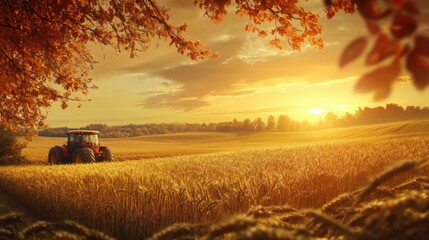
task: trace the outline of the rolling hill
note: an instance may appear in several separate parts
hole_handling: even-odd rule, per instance
[[[145,159],[150,158],[216,152],[231,151],[264,147],[280,147],[313,144],[343,141],[348,140],[375,139],[385,139],[423,136],[429,133],[429,120],[416,120],[410,121],[380,124],[326,129],[309,131],[281,132],[263,132],[259,133],[249,132],[235,132],[229,133],[207,132],[182,133],[154,135],[126,138],[104,138],[100,140],[104,145],[108,145],[114,152],[117,160],[121,161],[126,160]],[[24,155],[33,163],[46,163],[47,154],[50,148],[56,145],[65,143],[66,137],[62,138],[50,137],[39,137],[28,143],[26,150],[24,148]]]

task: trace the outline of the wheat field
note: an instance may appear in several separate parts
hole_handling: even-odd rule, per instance
[[[378,131],[384,131],[384,135],[376,131],[368,131],[369,135],[353,140],[358,129],[343,129],[343,134],[328,141],[326,135],[316,133],[312,144],[299,144],[302,140],[298,138],[288,147],[269,147],[253,149],[245,148],[258,142],[252,136],[247,136],[248,141],[243,143],[242,150],[201,154],[196,154],[131,161],[82,165],[44,166],[39,165],[3,168],[0,174],[0,186],[42,216],[55,221],[66,219],[77,221],[87,226],[104,232],[120,239],[144,239],[174,223],[188,222],[195,223],[221,220],[238,213],[244,213],[254,206],[288,205],[297,209],[322,207],[327,202],[340,194],[356,190],[366,185],[370,181],[370,177],[380,172],[387,166],[404,159],[412,159],[420,163],[429,160],[429,138],[422,134],[418,137],[414,137],[420,130],[412,132],[407,128],[399,138],[392,134],[392,128],[377,126]],[[422,174],[428,176],[428,167],[408,172],[397,179],[392,184],[398,183]],[[215,141],[201,144],[216,145]],[[174,136],[158,136],[158,138],[167,137],[174,138]],[[398,129],[404,129],[404,125],[399,125]],[[228,145],[221,150],[229,150]],[[396,135],[402,131],[393,131]]]
[[[114,153],[116,161],[136,160],[184,155],[233,151],[269,147],[299,146],[312,144],[327,143],[337,143],[346,140],[355,140],[359,139],[364,140],[393,139],[414,137],[418,137],[426,134],[429,130],[429,120],[417,120],[411,121],[340,128],[336,128],[308,131],[286,132],[237,132],[229,133],[203,132],[189,133],[167,134],[125,138],[100,138],[101,144],[109,146]],[[38,137],[31,141],[23,151],[24,156],[33,164],[47,164],[47,155],[50,148],[56,145],[60,145],[66,143],[66,136],[62,138],[52,137]]]
[[[318,240],[322,239],[345,240],[361,239],[370,240],[402,240],[406,239],[421,240],[428,240],[429,230],[427,226],[429,219],[429,177],[418,177],[395,186],[390,187],[380,186],[397,175],[419,166],[414,161],[403,161],[389,167],[364,188],[356,191],[340,195],[318,209],[297,209],[287,205],[269,206],[254,206],[246,213],[236,215],[218,222],[200,223],[182,223],[174,224],[153,235],[150,240],[175,239],[202,239],[206,240],[219,239],[226,239],[231,240],[235,239],[258,240],[262,239],[279,240]]]

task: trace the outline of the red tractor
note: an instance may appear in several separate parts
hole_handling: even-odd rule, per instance
[[[50,165],[73,163],[77,164],[84,163],[90,163],[106,161],[110,162],[114,160],[113,156],[110,150],[107,146],[103,146],[99,144],[98,137],[99,132],[90,130],[73,130],[66,133],[68,137],[67,145],[56,146],[50,149],[48,156],[48,161]]]

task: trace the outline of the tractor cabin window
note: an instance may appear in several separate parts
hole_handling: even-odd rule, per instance
[[[69,143],[67,144],[73,144],[75,141],[75,135],[74,134],[70,134],[69,137]]]
[[[82,135],[82,142],[85,143],[85,142],[92,143],[96,145],[98,145],[98,135]]]
[[[82,143],[82,135],[76,135],[75,138],[76,136],[75,143],[79,144]]]

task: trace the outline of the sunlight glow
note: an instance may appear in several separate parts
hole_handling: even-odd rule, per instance
[[[315,115],[319,115],[327,111],[323,109],[311,109],[307,111]]]

